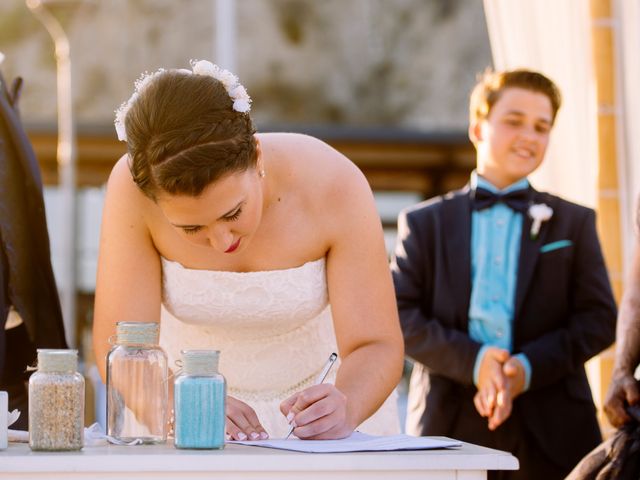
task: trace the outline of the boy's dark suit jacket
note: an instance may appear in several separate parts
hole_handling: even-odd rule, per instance
[[[544,452],[561,465],[569,468],[601,441],[593,403],[583,364],[612,343],[615,336],[616,309],[595,228],[595,213],[589,209],[532,189],[533,203],[547,203],[553,210],[553,218],[543,223],[536,240],[530,238],[531,219],[524,214],[512,334],[514,353],[523,352],[530,361],[532,369],[530,388],[515,400],[514,409]],[[422,384],[423,390],[412,388],[410,395],[423,395],[419,426],[423,435],[449,435],[456,420],[463,402],[471,402],[476,391],[472,378],[475,360],[481,345],[468,336],[468,314],[471,290],[470,243],[471,208],[469,187],[409,208],[400,215],[398,226],[398,240],[392,270],[407,354],[416,361],[412,387]],[[540,251],[541,246],[560,240],[569,240],[572,245],[545,252]]]

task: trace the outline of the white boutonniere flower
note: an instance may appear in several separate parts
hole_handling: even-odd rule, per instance
[[[530,232],[530,236],[532,240],[536,239],[540,229],[542,222],[549,220],[553,214],[553,210],[548,205],[544,204],[534,204],[529,207],[528,212],[529,216],[533,219],[533,221]]]

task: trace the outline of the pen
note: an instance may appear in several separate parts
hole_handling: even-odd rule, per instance
[[[323,383],[330,370],[332,366],[335,362],[338,356],[335,352],[330,355],[323,369],[315,380],[314,385],[318,385]],[[289,431],[285,438],[288,439],[292,433],[295,427],[292,425]]]

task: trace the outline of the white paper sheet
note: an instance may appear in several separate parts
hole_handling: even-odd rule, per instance
[[[338,440],[301,440],[294,438],[251,441],[232,441],[227,443],[295,451],[311,453],[333,453],[367,451],[421,450],[458,447],[463,446],[460,442],[453,440],[428,437],[416,437],[402,434],[389,436],[377,436],[369,435],[358,432],[354,432],[350,437]]]

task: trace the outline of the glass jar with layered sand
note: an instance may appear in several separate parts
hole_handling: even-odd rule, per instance
[[[37,349],[37,372],[32,375],[29,381],[29,444],[32,450],[41,451],[61,451],[80,450],[83,446],[85,383],[83,376],[77,372],[77,350],[55,349]]]

